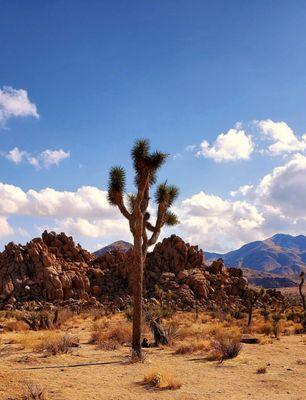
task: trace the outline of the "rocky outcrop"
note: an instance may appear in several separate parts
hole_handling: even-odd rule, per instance
[[[11,308],[27,303],[36,302],[62,303],[83,300],[93,304],[98,301],[103,304],[122,308],[131,302],[130,291],[130,283],[133,270],[132,251],[123,252],[116,250],[105,253],[98,257],[92,255],[63,233],[44,232],[41,238],[37,238],[23,246],[9,243],[0,255],[0,307]],[[173,235],[156,245],[154,250],[148,254],[144,274],[144,296],[146,301],[166,301],[175,309],[189,309],[196,306],[234,308],[246,302],[248,286],[241,269],[237,268],[226,269],[221,259],[214,261],[210,266],[206,266],[202,250],[185,242],[177,236]],[[280,296],[271,291],[267,298]]]
[[[3,304],[13,304],[17,301],[45,300],[50,302],[66,300],[70,298],[87,299],[89,296],[90,286],[90,282],[86,274],[88,268],[88,264],[94,257],[79,245],[75,245],[73,239],[63,234],[57,235],[52,232],[48,233],[44,232],[41,238],[37,238],[23,246],[10,243],[6,246],[4,252],[0,253],[0,302]]]

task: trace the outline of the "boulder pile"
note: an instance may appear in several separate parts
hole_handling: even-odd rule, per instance
[[[159,293],[162,291],[163,295],[172,299],[172,305],[181,309],[187,309],[196,305],[208,306],[213,307],[217,305],[228,306],[235,306],[246,298],[247,281],[243,276],[242,270],[237,268],[226,269],[222,260],[214,261],[211,266],[206,266],[203,253],[197,246],[193,246],[185,242],[178,236],[173,235],[165,239],[155,247],[154,251],[148,255],[145,274],[147,291],[150,297],[160,297]]]
[[[34,239],[24,246],[9,243],[0,255],[0,309],[20,308],[24,303],[46,302],[55,304],[80,301],[122,308],[131,303],[131,276],[133,271],[132,250],[126,252],[112,251],[97,257],[91,254],[63,233],[59,234],[44,231],[41,238]],[[213,262],[210,266],[206,265],[202,250],[183,241],[180,237],[173,235],[156,245],[153,251],[148,253],[144,273],[144,300],[157,302],[166,300],[173,308],[186,310],[198,305],[209,308],[220,307],[235,308],[247,302],[248,284],[240,268],[225,268],[222,259]],[[281,301],[281,292],[271,291],[266,293],[265,302],[271,302],[273,298]]]
[[[5,246],[5,250],[0,255],[0,307],[7,304],[12,306],[17,302],[44,300],[50,302],[57,302],[72,298],[85,299],[89,298],[90,282],[86,274],[88,268],[88,264],[94,257],[79,245],[75,245],[73,239],[63,234],[56,235],[53,231],[49,233],[44,232],[41,238],[37,238],[23,246],[14,244],[12,242]]]

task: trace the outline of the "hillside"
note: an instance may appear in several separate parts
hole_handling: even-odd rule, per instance
[[[282,234],[277,234],[272,237],[262,241],[257,241],[249,243],[236,250],[223,254],[219,254],[206,252],[205,257],[207,261],[211,261],[217,258],[222,257],[227,266],[238,266],[242,268],[248,268],[259,271],[263,271],[278,274],[295,275],[306,269],[306,236],[300,235],[295,237],[290,235]]]
[[[267,289],[272,288],[288,288],[297,287],[299,281],[292,275],[285,275],[275,274],[268,272],[244,268],[243,271],[244,276],[248,279],[249,284]]]
[[[124,253],[128,251],[132,246],[132,244],[128,242],[121,240],[119,241],[113,242],[113,243],[98,250],[93,253],[96,256],[100,256],[111,251],[112,251],[116,250]]]

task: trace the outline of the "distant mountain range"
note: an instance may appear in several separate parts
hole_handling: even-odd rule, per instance
[[[95,256],[99,256],[111,251],[117,250],[123,252],[127,252],[131,247],[132,249],[132,244],[128,242],[120,240],[121,241],[117,241],[107,246],[100,249],[93,253]]]
[[[218,258],[223,258],[225,265],[232,267],[233,266],[272,273],[274,274],[291,275],[298,275],[302,270],[306,271],[306,236],[301,235],[297,236],[293,236],[285,234],[277,234],[272,237],[262,241],[257,241],[249,243],[236,250],[223,254],[205,252],[205,257],[208,262]]]
[[[218,258],[223,258],[224,262],[227,267],[239,267],[244,269],[244,274],[248,279],[251,284],[267,288],[274,287],[289,287],[297,285],[296,277],[303,269],[306,273],[306,236],[300,235],[295,237],[287,234],[277,234],[272,237],[262,241],[258,241],[249,243],[236,250],[224,254],[205,252],[205,259],[208,264]],[[123,241],[117,241],[93,253],[94,255],[98,256],[110,251],[116,250],[126,252],[132,247],[131,243]]]

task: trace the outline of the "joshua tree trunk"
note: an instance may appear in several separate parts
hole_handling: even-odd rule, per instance
[[[305,313],[306,312],[306,308],[305,295],[303,293],[304,276],[304,275],[303,271],[300,275],[301,280],[299,286],[299,291],[302,302],[302,306]]]
[[[304,314],[302,323],[304,328],[304,331],[306,331],[306,307],[305,296],[303,292],[303,287],[305,278],[304,277],[304,272],[301,272],[300,276],[301,280],[299,286],[299,292],[301,297],[303,310],[303,314]]]
[[[142,321],[142,302],[143,280],[143,276],[144,258],[142,252],[142,234],[141,230],[142,222],[141,220],[141,225],[137,226],[135,230],[134,244],[133,253],[133,279],[132,283],[133,287],[133,322],[132,345],[132,352],[135,357],[141,357],[141,343]]]
[[[249,289],[248,293],[248,297],[249,307],[248,312],[249,316],[248,317],[248,321],[247,325],[249,328],[250,324],[251,326],[252,320],[253,309],[259,299],[263,296],[264,292],[264,291],[262,288],[258,293],[257,291],[253,289]]]
[[[253,308],[253,304],[252,303],[249,309],[248,317],[248,321],[247,326],[250,326],[252,321]]]

